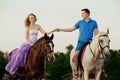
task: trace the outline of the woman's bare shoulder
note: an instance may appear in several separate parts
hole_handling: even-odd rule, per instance
[[[30,29],[27,27],[25,27],[26,32],[28,30]]]
[[[34,26],[38,29],[40,29],[42,27],[38,24],[37,24]]]

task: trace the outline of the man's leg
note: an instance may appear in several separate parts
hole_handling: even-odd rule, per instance
[[[75,74],[74,72],[75,76],[78,76],[78,56],[80,52],[81,51],[75,51],[74,58],[75,70],[74,69]]]
[[[82,49],[85,43],[82,41],[78,41],[78,43],[75,50],[74,58],[74,62],[75,68],[74,72],[76,76],[79,74],[78,71],[78,57],[80,53],[80,52]]]

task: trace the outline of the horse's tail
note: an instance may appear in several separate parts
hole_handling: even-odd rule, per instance
[[[21,68],[19,68],[16,73],[18,76],[22,77],[26,77],[27,73],[26,75],[25,68],[23,67]]]

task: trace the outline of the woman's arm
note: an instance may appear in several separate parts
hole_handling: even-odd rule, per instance
[[[29,38],[29,31],[27,27],[25,30],[25,41],[32,46],[33,44],[33,43],[29,41],[28,36]]]
[[[48,35],[54,32],[56,30],[54,30],[47,32],[39,25],[38,28],[43,35],[46,33],[48,34],[46,35]]]

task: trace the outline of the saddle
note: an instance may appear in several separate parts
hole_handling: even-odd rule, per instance
[[[80,69],[84,71],[83,67],[81,61],[82,63],[82,59],[84,55],[85,49],[86,51],[86,47],[89,43],[90,44],[91,41],[87,42],[86,42],[83,47],[78,56],[78,63],[77,70],[78,70],[80,66]]]

